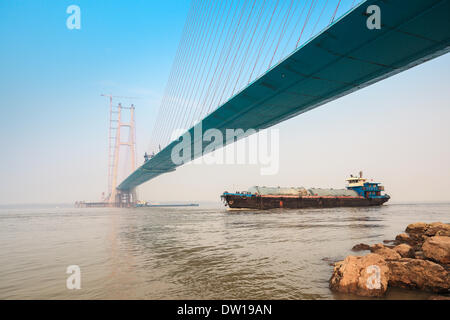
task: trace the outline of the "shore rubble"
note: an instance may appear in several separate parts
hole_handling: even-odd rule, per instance
[[[384,296],[389,286],[410,289],[417,289],[445,295],[450,293],[450,224],[438,222],[434,223],[424,223],[420,222],[408,225],[404,233],[399,234],[394,240],[386,240],[382,243],[371,245],[361,243],[354,246],[352,251],[362,251],[366,250],[372,252],[364,256],[348,256],[342,261],[335,263],[333,273],[330,279],[330,289],[337,292],[353,294],[369,297],[377,297]]]

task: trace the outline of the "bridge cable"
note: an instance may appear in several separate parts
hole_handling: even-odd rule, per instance
[[[190,46],[191,50],[188,56],[188,62],[185,63],[186,68],[181,81],[180,88],[175,97],[176,97],[177,102],[174,109],[175,113],[169,121],[168,131],[165,137],[164,144],[171,142],[173,131],[180,128],[180,123],[189,106],[189,101],[186,100],[189,93],[193,88],[194,81],[191,81],[193,76],[197,79],[195,75],[199,65],[198,52],[200,45],[204,46],[204,39],[207,34],[207,25],[209,20],[213,15],[212,6],[207,5],[205,19],[202,19],[200,24],[198,36]]]
[[[243,73],[244,68],[248,65],[247,61],[250,55],[250,48],[252,51],[256,41],[254,41],[256,32],[258,28],[264,9],[266,1],[264,1],[255,17],[250,25],[248,36],[246,39],[246,49],[241,51],[244,53],[240,55],[235,65],[237,66],[236,72],[233,72],[229,82],[230,86],[227,89],[226,97],[229,97],[222,102],[224,103],[230,99],[234,96],[236,90],[240,84],[241,77]],[[256,18],[256,23],[253,22]],[[251,27],[253,23],[254,27]]]
[[[298,47],[300,42],[304,31],[306,26],[308,23],[311,16],[311,12],[313,8],[313,4],[315,8],[315,4],[317,2],[314,0],[311,3],[311,5],[306,18],[301,32],[297,42],[296,45],[296,50]]]
[[[228,74],[225,81],[225,85],[219,100],[219,104],[217,105],[221,105],[222,101],[223,98],[229,83],[230,83],[230,77],[233,73],[237,56],[240,54],[240,49],[246,34],[248,26],[249,21],[255,6],[256,0],[254,0],[248,17],[243,30],[242,37],[239,42],[239,44],[231,64],[231,68],[228,70]]]
[[[215,87],[214,93],[211,96],[210,102],[208,102],[209,106],[208,110],[210,110],[213,105],[218,92],[221,85],[219,84],[223,83],[223,79],[222,76],[224,69],[227,64],[226,62],[229,60],[230,53],[231,53],[236,36],[237,33],[239,29],[241,22],[243,16],[246,8],[246,3],[244,0],[244,4],[242,6],[239,16],[238,22],[234,31],[233,34],[231,41],[229,43],[228,50],[226,50],[225,62],[223,64],[222,62],[222,67],[219,73]]]
[[[216,87],[220,79],[218,77],[218,69],[221,65],[225,64],[225,62],[221,63],[226,53],[227,43],[229,43],[229,37],[231,36],[232,32],[233,29],[230,27],[235,25],[234,20],[235,22],[236,14],[238,11],[239,6],[239,2],[238,0],[235,11],[234,9],[233,11],[234,13],[224,40],[223,43],[222,49],[220,50],[220,54],[216,64],[214,70],[212,77],[213,78],[209,81],[208,88],[202,102],[202,108],[204,108],[209,111],[207,105],[208,107],[208,102],[211,96],[210,91],[213,87],[213,86]],[[231,8],[230,6],[230,12],[231,10],[232,6]]]
[[[339,0],[339,1],[332,17],[330,23],[331,24],[333,23],[337,12],[340,4],[341,2],[341,0]]]
[[[239,34],[245,30],[245,28],[241,29],[242,24],[241,23],[243,17],[247,9],[247,2],[244,3],[241,9],[236,29],[234,30],[232,38],[226,54],[225,63],[223,63],[214,92],[212,95],[211,104],[214,107],[216,107],[218,102],[217,100],[220,96],[220,92],[222,92],[222,89],[225,89],[227,84],[226,80],[226,75],[230,72],[233,67],[233,63],[231,63],[230,55],[236,56],[238,52],[236,49],[235,41],[239,42],[238,34]]]
[[[177,89],[174,94],[174,102],[172,105],[172,111],[171,116],[169,119],[169,124],[166,129],[163,135],[164,139],[162,142],[163,146],[169,138],[170,143],[171,136],[174,126],[178,124],[183,112],[183,108],[184,102],[183,100],[186,90],[189,86],[191,77],[193,70],[197,64],[194,60],[197,56],[195,54],[194,49],[198,48],[198,44],[202,41],[206,31],[204,27],[206,19],[202,19],[198,25],[197,30],[194,31],[196,35],[191,42],[188,50],[186,56],[188,57],[188,61],[183,61],[183,71],[178,82],[179,82]],[[209,17],[211,13],[210,7],[207,6],[205,10],[206,12],[206,17]]]
[[[263,20],[261,26],[257,28],[258,30],[257,36],[255,37],[255,41],[253,42],[251,52],[252,52],[248,58],[250,59],[248,63],[246,62],[245,70],[244,76],[242,80],[242,84],[238,84],[241,86],[246,85],[248,85],[248,80],[247,78],[250,74],[252,69],[253,63],[253,61],[256,61],[259,52],[265,42],[264,32],[265,28],[264,29],[265,23],[269,24],[269,19],[265,19],[259,18],[259,20]],[[272,10],[271,9],[270,1],[269,4],[267,8],[269,14]]]
[[[316,22],[316,24],[315,24],[311,33],[310,38],[314,35],[314,31],[315,31],[318,24],[323,14],[328,3],[328,0],[326,0],[325,5],[324,5],[322,10]]]
[[[272,39],[269,46],[267,48],[264,58],[259,66],[258,73],[258,75],[260,75],[267,71],[265,66],[268,60],[268,58],[271,52],[272,52],[271,48],[274,46],[277,32],[273,35],[272,34],[275,30],[278,22],[281,16],[282,16],[283,8],[284,7],[280,7],[280,11],[279,9],[276,20],[276,22],[271,28],[268,35],[268,39]],[[278,27],[279,30],[281,26],[281,23]]]
[[[295,20],[294,17],[297,17],[297,9],[301,9],[301,1],[296,1],[296,4],[292,13],[292,15],[289,19],[285,29],[283,32],[283,37],[281,43],[280,41],[280,46],[284,41],[288,46],[290,39],[290,38],[284,36],[289,33],[289,29],[291,28],[291,22],[295,22],[296,18]],[[285,56],[284,54],[285,50],[284,49],[279,52],[278,59],[277,57],[278,62]]]
[[[173,105],[174,97],[174,91],[176,91],[178,83],[179,85],[180,74],[183,70],[184,63],[185,57],[187,53],[186,46],[188,46],[191,40],[195,35],[194,31],[197,24],[198,20],[197,16],[195,15],[198,11],[200,15],[202,7],[200,7],[200,10],[196,10],[197,12],[195,12],[193,22],[190,27],[189,32],[187,36],[183,41],[183,49],[180,58],[177,62],[177,67],[175,75],[172,81],[171,92],[170,90],[168,96],[168,100],[166,103],[167,109],[164,116],[161,120],[161,123],[165,126],[167,126],[167,119],[173,112],[173,108],[170,107]],[[166,130],[160,129],[159,136]],[[161,144],[161,137],[156,140]]]
[[[302,17],[303,17],[303,13],[304,13],[308,3],[308,0],[306,0],[304,5],[300,14],[298,17],[297,21],[295,24],[293,29],[292,30],[291,34],[286,43],[286,45],[283,51],[283,57],[291,42],[291,40],[294,34],[295,33],[300,22]],[[295,48],[294,49],[295,51]]]
[[[197,67],[193,75],[196,78],[193,82],[192,90],[190,92],[187,98],[185,111],[181,120],[180,127],[183,128],[189,129],[188,124],[192,109],[195,104],[191,100],[195,91],[194,97],[196,97],[198,92],[198,87],[197,85],[200,79],[202,80],[203,78],[204,69],[205,65],[204,61],[206,54],[204,54],[205,50],[208,52],[208,60],[212,50],[208,50],[211,40],[213,32],[207,32],[209,35],[208,39],[202,43],[202,46],[200,50],[200,56],[198,56],[198,61],[202,60],[199,64],[201,69],[198,71],[202,73],[201,77],[197,72]],[[218,3],[222,4],[223,2],[214,1],[214,2],[217,7],[217,11],[220,12],[220,6],[217,6]],[[210,20],[213,20],[214,15],[212,15]],[[207,43],[206,50],[205,47],[205,43]],[[208,27],[211,23],[207,23]],[[214,24],[212,24],[213,28],[214,31]],[[215,21],[219,22],[218,20]]]
[[[183,120],[185,119],[183,117],[182,122],[183,127],[185,125]],[[202,54],[202,52],[199,53]],[[199,59],[198,58],[198,60],[199,60]],[[187,118],[186,117],[186,119],[187,119]]]
[[[225,6],[221,11],[219,7],[219,12],[221,12],[220,19],[216,19],[217,25],[213,30],[214,36],[212,42],[210,42],[211,46],[209,50],[209,44],[207,49],[208,55],[206,62],[204,65],[199,86],[194,97],[193,102],[195,105],[193,109],[192,116],[190,112],[185,127],[189,128],[195,124],[197,120],[201,118],[203,114],[198,115],[199,108],[199,100],[201,100],[207,82],[211,71],[217,50],[214,51],[211,62],[210,61],[211,55],[213,48],[216,43],[217,36],[224,17],[227,6],[227,2],[224,2]],[[205,74],[206,76],[205,80],[203,81]],[[229,14],[228,11],[227,18]],[[220,34],[222,35],[222,31]]]
[[[170,90],[173,83],[173,78],[178,68],[179,61],[183,47],[186,41],[186,37],[189,33],[191,26],[195,13],[195,1],[193,0],[190,7],[188,16],[185,22],[182,35],[178,46],[174,61],[172,65],[171,71],[166,85],[164,94],[161,100],[157,115],[155,119],[155,124],[152,131],[150,138],[150,144],[148,149],[150,150],[152,144],[157,143],[157,141],[155,141],[157,133],[159,132],[159,128],[161,128],[163,115],[164,115],[166,110],[164,108],[167,102],[169,90]]]
[[[193,90],[195,90],[195,86],[198,81],[199,77],[197,72],[198,66],[201,60],[205,55],[203,54],[204,50],[204,45],[206,41],[203,41],[203,35],[202,38],[202,44],[201,48],[197,45],[197,52],[192,56],[197,62],[196,68],[192,71],[190,77],[189,81],[194,77],[196,80],[190,82],[191,85],[186,93],[186,89],[183,95],[186,95]],[[185,107],[180,116],[174,124],[174,129],[188,129],[184,128],[185,124],[186,115],[190,112],[190,101],[186,101],[187,107]],[[209,34],[207,29],[210,24],[209,21],[213,19],[214,15],[214,10],[211,10],[212,16],[208,15],[205,20],[206,24],[201,27],[204,31],[204,35]],[[214,3],[217,4],[217,2]]]
[[[198,25],[199,17],[202,13],[203,6],[201,6],[194,17],[192,27],[191,27],[185,42],[185,46],[181,57],[178,63],[177,69],[178,69],[173,81],[172,87],[168,97],[167,107],[167,111],[164,118],[160,121],[163,123],[164,127],[158,134],[157,140],[160,145],[165,137],[166,128],[168,125],[168,121],[173,118],[173,116],[175,109],[173,106],[176,96],[175,95],[178,90],[181,80],[180,80],[185,70],[185,57],[189,54],[191,46],[189,46],[192,40],[196,38],[197,35],[196,30],[196,26]]]
[[[268,65],[269,70],[271,66],[279,47],[280,43],[283,38],[285,32],[286,24],[289,19],[289,18],[293,3],[293,0],[291,0],[286,16],[284,20],[283,26],[281,29],[280,35],[278,41],[271,59]]]
[[[231,96],[232,95],[233,96],[235,92],[237,86],[244,69],[247,64],[247,61],[249,57],[249,51],[250,53],[252,49],[253,51],[254,44],[256,41],[254,43],[253,38],[254,40],[256,32],[258,29],[259,23],[261,22],[262,18],[262,13],[264,12],[264,8],[266,3],[266,0],[264,0],[262,5],[256,18],[256,23],[254,28],[249,42],[240,66],[237,78],[234,85]]]
[[[258,52],[256,60],[249,77],[248,84],[252,79],[252,77],[255,70],[256,66],[257,65],[263,49],[265,44],[264,44],[267,39],[267,34],[271,24],[273,20],[273,18],[279,3],[279,0],[277,0],[270,18],[267,27],[264,32],[263,36],[262,40],[263,39],[262,43]]]
[[[196,110],[199,111],[196,118],[200,118],[204,116],[204,110],[205,104],[200,102],[204,99],[205,95],[206,84],[208,84],[208,90],[210,87],[214,77],[214,73],[212,73],[213,78],[212,79],[208,81],[209,78],[214,66],[216,70],[217,69],[219,62],[215,63],[218,50],[222,41],[222,37],[226,27],[230,15],[231,9],[233,6],[233,4],[234,0],[232,0],[230,4],[230,9],[226,10],[227,14],[224,22],[222,26],[220,34],[219,39],[215,48],[214,52],[208,72],[207,76],[205,80],[205,84],[202,88],[199,99],[197,101]],[[196,114],[195,116],[194,114],[194,120],[195,118]]]

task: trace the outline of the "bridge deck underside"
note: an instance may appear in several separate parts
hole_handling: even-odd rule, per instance
[[[224,135],[226,129],[264,129],[403,71],[448,52],[450,39],[450,0],[413,0],[407,1],[397,0],[385,1],[369,0],[356,7],[267,72],[202,120],[202,132],[212,128],[220,129]],[[131,189],[164,173],[172,171],[178,166],[171,161],[172,150],[179,141],[174,141],[124,180],[117,189],[124,190]],[[374,4],[381,8],[381,30],[369,30],[366,25],[367,17],[366,11],[368,6]],[[203,151],[193,152],[193,158],[200,157]],[[193,137],[194,127],[187,131]],[[204,141],[203,149],[209,144]]]

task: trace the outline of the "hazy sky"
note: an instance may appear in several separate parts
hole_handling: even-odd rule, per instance
[[[76,1],[82,10],[82,30],[67,30],[66,25],[66,8],[75,1],[0,1],[0,88],[2,113],[0,131],[2,154],[0,161],[0,204],[73,202],[77,200],[98,200],[107,183],[108,102],[100,93],[142,97],[136,100],[138,159],[142,161],[167,80],[189,6],[189,1]],[[188,165],[145,184],[138,191],[142,199],[158,201],[175,200],[217,200],[224,190],[246,189],[253,185],[324,187],[343,188],[348,174],[363,170],[365,175],[383,183],[394,201],[450,201],[450,196],[450,55],[446,55],[278,125],[281,139],[279,174],[261,177],[259,165]]]

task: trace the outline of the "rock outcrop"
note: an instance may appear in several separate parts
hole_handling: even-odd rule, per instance
[[[426,232],[425,230],[425,235],[429,237],[436,236],[445,236],[450,237],[450,226],[449,224],[445,224],[440,222],[435,222],[437,223],[432,223],[428,225]]]
[[[405,233],[404,233],[397,235],[396,238],[395,237],[396,243],[401,244],[403,243],[406,244],[413,246],[415,245],[415,241],[409,237],[409,235]]]
[[[370,247],[370,251],[373,253],[380,255],[386,260],[397,260],[401,258],[401,255],[396,251],[392,249],[387,247],[380,243],[381,244],[377,244]]]
[[[421,222],[417,222],[419,223],[414,223],[407,226],[406,230],[405,230],[407,234],[411,235],[414,237],[421,238],[421,234],[422,236],[426,231],[428,228],[429,224],[428,224]]]
[[[435,236],[426,240],[422,247],[423,253],[426,258],[434,261],[439,263],[449,265],[450,263],[450,237],[446,236]]]
[[[343,293],[351,293],[362,296],[380,296],[384,295],[388,287],[389,275],[389,269],[386,262],[382,256],[375,254],[369,254],[363,257],[355,256],[348,256],[344,261],[336,262],[330,282],[330,288],[335,291]]]
[[[397,244],[404,243],[411,245],[416,250],[421,250],[422,245],[431,237],[438,236],[445,236],[450,237],[450,225],[441,222],[437,222],[429,224],[421,222],[408,225],[406,229],[406,233],[400,234],[396,237]]]
[[[404,244],[400,244],[393,248],[393,250],[397,252],[402,258],[414,258],[415,256],[415,252],[413,248],[410,245],[406,244],[402,243]]]
[[[361,243],[352,247],[353,251],[371,250],[371,253],[365,256],[349,256],[344,260],[336,263],[330,281],[330,288],[335,291],[373,297],[385,295],[388,286],[424,290],[436,293],[450,294],[450,225],[439,222],[429,224],[421,222],[408,225],[405,233],[399,234],[395,239],[395,246],[387,246],[381,243],[370,245]]]
[[[430,291],[438,293],[447,293],[450,288],[450,274],[440,265],[430,261],[418,259],[404,258],[397,261],[387,261],[390,270],[389,285],[392,286],[410,289],[418,289]]]
[[[358,244],[354,246],[353,245],[352,251],[356,251],[354,252],[361,251],[370,250],[370,246],[367,244],[361,243],[359,244]]]

